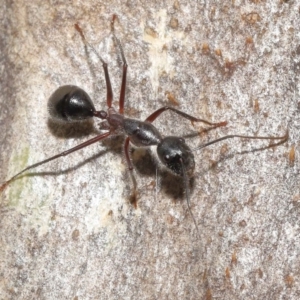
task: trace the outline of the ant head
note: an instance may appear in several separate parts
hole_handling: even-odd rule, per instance
[[[49,99],[48,104],[48,109],[50,116],[57,120],[64,121],[77,121],[84,120],[90,118],[94,116],[95,108],[89,96],[85,91],[80,88],[76,86],[71,85],[67,85],[59,88],[53,93]]]
[[[194,156],[190,148],[188,147],[183,138],[172,136],[166,137],[161,140],[157,147],[157,153],[161,162],[176,175],[183,176],[186,174],[190,177],[192,176],[195,167]],[[185,170],[182,169],[185,168]]]

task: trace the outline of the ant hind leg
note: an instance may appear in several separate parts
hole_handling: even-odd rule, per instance
[[[111,135],[112,131],[107,132],[99,135],[70,149],[55,155],[51,157],[37,163],[28,166],[16,174],[8,180],[3,183],[0,187],[0,192],[2,192],[11,182],[15,180],[22,174],[26,171],[32,169],[49,162],[58,158],[66,156],[74,152],[86,147],[90,145],[106,138]]]
[[[123,61],[122,80],[120,93],[119,104],[119,113],[123,115],[124,113],[125,94],[126,90],[126,86],[127,70],[128,67],[126,59],[124,53],[123,48],[119,39],[116,37],[114,29],[114,23],[117,17],[115,14],[114,14],[112,18],[111,25],[111,29],[113,36],[114,40],[118,47],[121,55],[122,63]]]
[[[108,71],[107,63],[105,62],[96,50],[86,39],[82,30],[78,24],[75,24],[75,28],[79,33],[80,34],[85,45],[89,47],[91,49],[101,62],[102,64],[105,76],[105,79],[107,91],[107,104],[108,108],[112,108],[113,94],[110,79]]]

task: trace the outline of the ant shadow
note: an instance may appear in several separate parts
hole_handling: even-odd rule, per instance
[[[136,148],[132,148],[132,154],[133,160],[132,160],[135,170],[137,174],[143,177],[155,178],[157,175],[159,178],[159,184],[165,194],[166,194],[175,201],[184,199],[185,190],[184,183],[183,179],[179,176],[172,173],[162,166],[160,162],[154,156],[150,149]],[[194,178],[190,178],[190,189],[194,187]]]
[[[47,122],[48,129],[50,130],[51,134],[59,138],[65,138],[63,139],[74,138],[81,138],[85,136],[87,136],[93,133],[98,133],[98,132],[95,127],[93,120],[87,120],[76,122],[60,122],[49,118]]]
[[[247,150],[239,151],[241,152],[235,152],[237,151],[228,154],[222,155],[221,155],[217,161],[214,161],[214,162],[210,167],[205,170],[202,170],[199,174],[199,176],[202,176],[211,171],[217,168],[219,164],[223,162],[233,158],[233,157],[238,156],[246,155],[251,153],[260,152],[268,149],[273,148],[285,143],[286,141],[287,140],[283,140],[276,143],[272,143],[266,146],[264,146]]]
[[[101,157],[107,153],[108,152],[110,152],[110,149],[106,149],[106,150],[101,151],[98,153],[75,165],[71,167],[64,169],[56,171],[51,171],[33,172],[27,173],[19,176],[13,181],[16,181],[22,178],[28,177],[32,177],[41,176],[41,177],[46,176],[50,176],[55,177],[62,174],[66,174],[70,173],[79,169],[85,165]]]

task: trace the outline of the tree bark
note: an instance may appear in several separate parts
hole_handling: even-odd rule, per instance
[[[114,92],[114,104],[117,108],[121,83],[122,63],[109,31],[112,14],[118,15],[115,31],[123,46],[128,65],[125,115],[143,120],[159,107],[169,105],[194,116],[215,122],[228,121],[228,125],[185,140],[193,149],[205,142],[230,134],[281,136],[289,130],[289,140],[284,144],[263,150],[270,141],[228,140],[195,152],[196,169],[191,184],[191,205],[199,230],[198,234],[187,208],[182,180],[169,174],[152,158],[153,154],[144,149],[134,149],[132,154],[139,190],[139,198],[137,210],[129,202],[131,182],[126,170],[122,138],[113,138],[34,169],[9,185],[0,196],[0,299],[213,299],[299,299],[300,295],[299,154],[300,121],[299,110],[300,36],[300,7],[297,1],[179,1],[87,1],[83,2],[2,0],[0,39],[1,51],[0,139],[1,143],[0,180],[4,181],[27,166],[68,149],[94,136],[99,127],[98,123],[58,125],[48,119],[47,102],[52,93],[60,86],[68,84],[78,85],[89,93],[97,109],[106,109],[106,91],[102,65],[84,44],[73,24],[79,24],[90,42],[108,64]],[[189,122],[171,112],[166,112],[154,122],[162,134],[182,136],[203,130],[203,125]]]

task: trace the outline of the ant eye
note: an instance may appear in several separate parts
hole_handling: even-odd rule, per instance
[[[169,161],[170,160],[170,156],[169,155],[165,155],[164,159],[165,157],[165,161]]]

